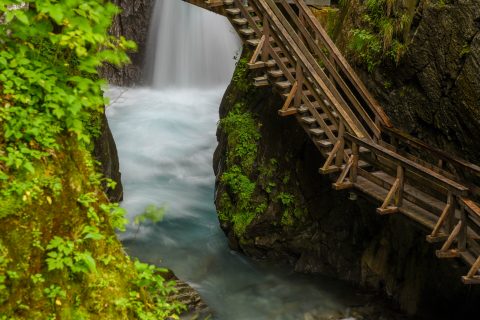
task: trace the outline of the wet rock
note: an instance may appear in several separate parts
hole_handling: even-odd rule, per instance
[[[119,160],[116,145],[105,115],[102,115],[100,122],[100,135],[94,140],[94,150],[93,154],[97,161],[99,161],[101,165],[101,171],[105,177],[110,179],[116,182],[116,186],[114,189],[108,188],[105,184],[104,186],[107,196],[111,202],[120,202],[123,198],[123,188],[121,180],[121,175],[119,167]]]
[[[151,14],[153,10],[154,0],[113,0],[112,2],[121,8],[122,12],[115,18],[111,28],[111,34],[118,36],[123,36],[128,40],[132,40],[136,43],[138,48],[136,52],[130,52],[129,55],[132,63],[121,68],[118,68],[112,65],[106,65],[101,68],[101,74],[108,80],[110,84],[121,86],[131,86],[137,84],[141,84],[143,80],[143,70],[146,54],[146,47]]]

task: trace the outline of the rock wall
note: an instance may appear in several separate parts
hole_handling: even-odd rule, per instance
[[[130,86],[142,83],[143,75],[143,69],[146,52],[146,48],[150,18],[153,10],[154,0],[112,0],[113,3],[122,8],[122,12],[115,19],[111,29],[111,33],[117,36],[124,36],[126,39],[135,41],[137,45],[137,51],[129,54],[132,63],[124,67],[120,68],[110,65],[103,67],[101,71],[102,75],[109,80],[110,84],[121,86]]]
[[[407,50],[397,64],[383,63],[372,74],[364,71],[362,76],[368,87],[380,101],[386,112],[397,126],[430,143],[476,163],[480,162],[480,117],[480,2],[476,0],[421,0],[413,1],[414,9],[413,21],[409,34]],[[366,9],[359,0],[350,0],[344,9],[337,39],[344,52],[348,45],[350,31],[362,24],[362,12]]]
[[[461,284],[460,277],[468,271],[460,261],[436,259],[434,252],[436,248],[425,241],[427,231],[400,215],[381,217],[375,214],[376,203],[360,195],[357,201],[350,201],[348,192],[336,192],[331,189],[329,178],[319,174],[318,169],[322,162],[319,153],[293,117],[281,118],[276,111],[283,105],[277,94],[270,89],[255,89],[250,86],[252,74],[245,70],[245,57],[237,67],[231,84],[226,92],[220,108],[221,121],[217,133],[219,144],[214,156],[214,170],[217,178],[215,200],[222,228],[228,236],[230,247],[254,258],[288,262],[299,272],[325,274],[383,292],[403,310],[410,314],[426,315],[429,320],[435,315],[439,319],[465,316],[472,312],[480,296],[479,287],[470,288]],[[257,133],[250,133],[253,127]]]
[[[106,116],[103,114],[100,120],[100,135],[94,139],[94,146],[93,155],[101,165],[101,171],[105,177],[113,180],[116,184],[115,188],[110,188],[104,185],[104,188],[108,198],[112,202],[118,202],[123,200],[123,188],[121,178],[117,148],[110,129],[108,123]]]

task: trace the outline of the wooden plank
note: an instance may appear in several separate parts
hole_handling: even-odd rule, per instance
[[[402,165],[406,169],[413,171],[430,179],[434,179],[436,183],[440,185],[446,189],[452,191],[456,195],[462,196],[467,195],[469,189],[461,184],[451,180],[429,169],[419,165],[414,162],[399,155],[377,144],[371,142],[364,139],[360,139],[346,132],[345,136],[347,139],[373,151],[375,154],[380,155],[389,159],[397,163]]]
[[[384,131],[392,136],[399,138],[403,142],[409,145],[418,149],[427,151],[438,158],[457,166],[474,174],[480,176],[480,167],[463,159],[454,156],[442,150],[433,147],[427,144],[421,140],[414,137],[406,133],[395,128],[389,127],[384,127]]]
[[[314,31],[318,38],[326,47],[329,52],[350,81],[357,89],[360,94],[367,103],[371,109],[380,120],[383,125],[387,127],[391,127],[393,126],[389,118],[376,100],[370,93],[343,56],[332,40],[330,38],[311,11],[307,6],[303,0],[293,0],[299,9],[306,18],[306,21]]]
[[[282,108],[281,107],[281,111],[285,111],[289,108],[294,97],[297,92],[298,82],[295,82],[291,89],[289,94]]]
[[[349,87],[338,73],[335,67],[328,58],[319,46],[317,46],[314,40],[302,23],[299,18],[303,17],[303,15],[298,16],[287,2],[286,0],[276,0],[283,5],[284,10],[288,13],[290,20],[287,20],[293,22],[297,28],[296,29],[301,35],[305,42],[305,43],[309,44],[313,52],[312,54],[317,56],[321,61],[332,78],[329,77],[322,71],[320,75],[331,91],[335,94],[337,99],[346,104],[334,84],[330,81],[333,79],[336,84],[341,88],[352,105],[356,109],[372,131],[375,136],[380,137],[380,129],[374,122],[364,109]]]
[[[428,231],[432,230],[436,222],[437,217],[429,212],[421,208],[407,200],[405,200],[403,204],[399,209],[400,213],[406,216],[413,221],[425,227]],[[354,185],[355,188],[361,191],[367,195],[378,201],[383,202],[387,194],[387,190],[369,181],[362,176],[358,176],[357,181]]]
[[[263,48],[265,40],[265,36],[263,35],[260,39],[258,44],[249,62],[250,64],[254,64],[257,60]]]
[[[299,60],[315,82],[315,83],[324,93],[328,101],[332,104],[339,115],[345,122],[349,128],[356,136],[363,137],[368,136],[366,131],[355,116],[351,112],[351,110],[343,108],[335,98],[333,94],[322,80],[319,75],[322,71],[315,61],[316,69],[309,60],[315,60],[307,51],[304,45],[299,41],[300,48],[297,44],[291,37],[297,37],[293,30],[289,33],[280,21],[278,17],[284,17],[272,0],[258,0],[262,10],[264,10],[266,14],[274,25],[277,30],[277,33],[280,33],[295,53],[295,55]],[[307,54],[308,58],[305,56],[304,52]],[[275,14],[272,9],[276,11]]]

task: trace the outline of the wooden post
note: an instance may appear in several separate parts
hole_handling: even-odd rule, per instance
[[[350,170],[350,179],[351,183],[356,183],[357,179],[358,171],[359,151],[359,147],[356,143],[352,143],[352,152],[353,162],[352,167]]]
[[[464,205],[461,205],[460,212],[461,212],[460,217],[461,223],[462,223],[458,238],[458,250],[460,251],[464,251],[466,250],[467,238],[467,232],[468,228],[467,223],[467,213]]]
[[[404,182],[404,169],[400,164],[397,168],[397,179],[399,179],[399,186],[397,192],[395,203],[397,207],[400,207],[401,206],[403,202]]]
[[[445,225],[447,232],[449,235],[451,233],[455,225],[455,198],[452,192],[449,192],[447,198],[447,202],[450,206],[450,211],[447,217]]]
[[[301,99],[303,90],[303,86],[304,76],[301,64],[297,61],[296,68],[296,74],[295,74],[297,86],[296,92],[294,100],[294,107],[297,108],[301,105]]]
[[[264,44],[261,56],[261,60],[264,62],[267,62],[269,57],[269,51],[271,47],[270,44],[270,28],[268,18],[264,15],[263,22],[263,36],[265,37]]]
[[[343,121],[340,121],[338,131],[338,141],[340,142],[340,146],[337,152],[335,160],[335,166],[340,168],[344,159],[344,148],[345,142],[344,138],[345,126]]]

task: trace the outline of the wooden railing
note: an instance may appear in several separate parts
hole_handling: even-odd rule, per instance
[[[384,215],[401,213],[428,229],[427,242],[443,242],[436,255],[440,258],[461,257],[470,268],[463,281],[469,284],[480,284],[480,207],[475,201],[480,195],[475,179],[480,176],[480,167],[431,147],[393,127],[387,115],[370,93],[310,11],[303,0],[248,0],[247,4],[242,0],[224,0],[224,5],[234,7],[225,10],[247,43],[256,47],[249,62],[250,68],[267,74],[258,80],[258,86],[272,84],[287,91],[283,95],[285,101],[278,113],[283,116],[295,115],[326,160],[320,168],[322,174],[336,174],[332,187],[337,190],[354,188],[380,201],[377,213]]]

